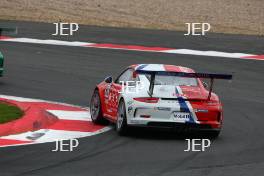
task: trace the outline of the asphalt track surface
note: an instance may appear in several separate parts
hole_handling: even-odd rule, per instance
[[[72,152],[50,152],[56,144],[50,143],[16,147],[0,148],[0,176],[27,175],[45,176],[50,175],[62,176],[97,175],[140,175],[165,175],[197,176],[204,175],[241,175],[263,175],[264,169],[264,132],[263,128],[264,120],[263,116],[264,98],[264,62],[260,61],[213,57],[130,51],[46,45],[0,42],[0,48],[6,59],[6,76],[0,79],[0,94],[3,94],[63,102],[84,106],[88,106],[91,95],[95,84],[99,82],[108,75],[116,76],[120,71],[128,65],[136,63],[159,63],[180,65],[193,68],[197,71],[202,71],[226,73],[234,73],[234,78],[232,82],[224,81],[218,81],[215,86],[215,91],[221,98],[224,108],[224,126],[220,137],[212,142],[211,148],[203,152],[183,152],[187,145],[184,139],[186,137],[176,133],[142,130],[135,130],[129,135],[125,137],[119,137],[113,130],[96,136],[81,139],[78,149]],[[87,26],[81,26],[79,32],[72,37],[61,39],[95,42],[100,42],[181,48],[264,54],[264,39],[256,36],[210,34],[205,37],[186,37],[180,32],[158,31],[129,29],[106,28]],[[44,38],[59,38],[50,35],[56,30],[53,25],[41,23],[11,22],[1,21],[0,25],[17,25],[19,29],[18,37]]]

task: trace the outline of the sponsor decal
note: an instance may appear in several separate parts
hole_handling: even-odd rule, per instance
[[[157,110],[166,111],[170,111],[171,109],[172,108],[164,107],[156,107],[153,109]]]
[[[177,121],[178,120],[182,120],[189,121],[191,117],[190,113],[180,112],[175,112],[177,111],[173,112],[173,119]]]
[[[128,105],[132,105],[133,104],[133,100],[127,102]]]
[[[133,109],[132,105],[131,107],[130,105],[128,108],[128,113],[131,113]]]
[[[206,109],[194,109],[194,112],[199,112],[208,113],[208,110]]]
[[[185,94],[173,93],[172,96],[179,97],[185,97],[187,95]]]

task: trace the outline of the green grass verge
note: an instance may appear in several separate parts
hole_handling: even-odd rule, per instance
[[[23,113],[20,109],[14,106],[3,103],[0,102],[0,124],[5,123],[10,121],[15,120],[21,117],[22,117]]]

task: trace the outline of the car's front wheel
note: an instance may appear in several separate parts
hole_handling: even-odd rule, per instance
[[[117,131],[119,135],[125,135],[128,129],[127,123],[126,110],[125,103],[123,99],[121,99],[118,106],[117,118],[116,125],[116,131]]]
[[[96,124],[104,124],[106,121],[103,116],[102,113],[101,103],[100,99],[99,92],[98,90],[95,90],[92,96],[90,104],[90,112],[92,121]]]

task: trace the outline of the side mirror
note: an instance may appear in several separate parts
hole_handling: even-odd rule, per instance
[[[112,83],[113,79],[111,76],[106,77],[104,80],[106,83]]]
[[[206,88],[208,88],[208,84],[206,82],[202,82],[203,86]]]

